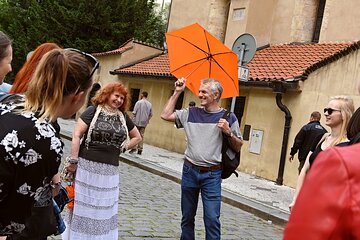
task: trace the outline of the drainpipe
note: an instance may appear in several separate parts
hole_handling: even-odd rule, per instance
[[[283,183],[283,177],[286,159],[286,154],[288,143],[289,133],[290,129],[290,125],[292,117],[290,112],[288,108],[281,102],[282,98],[282,94],[284,94],[286,90],[281,82],[277,83],[274,83],[273,89],[276,94],[276,103],[280,110],[284,112],[285,114],[285,122],[284,129],[282,146],[280,160],[278,172],[278,176],[276,180],[276,184],[278,185],[282,185]]]

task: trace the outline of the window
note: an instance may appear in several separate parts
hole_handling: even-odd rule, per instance
[[[130,90],[131,98],[130,102],[130,106],[129,110],[132,111],[133,111],[134,107],[136,103],[139,99],[140,93],[140,89],[132,88]]]
[[[240,127],[241,125],[241,120],[243,116],[244,113],[245,103],[246,98],[243,96],[238,96],[240,97],[236,97],[235,105],[234,109],[234,113],[236,116],[238,120],[239,124]]]
[[[323,19],[326,2],[326,0],[319,0],[317,12],[317,14],[314,31],[313,35],[312,42],[316,42],[315,43],[319,42],[320,33],[321,29],[322,21]]]
[[[233,21],[236,21],[243,20],[245,16],[245,8],[236,8],[238,9],[234,9],[233,12]]]

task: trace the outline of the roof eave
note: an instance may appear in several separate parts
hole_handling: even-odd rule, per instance
[[[152,78],[159,78],[164,79],[166,78],[170,80],[176,80],[176,77],[172,76],[173,75],[161,74],[153,74],[135,73],[126,73],[114,71],[110,71],[110,74],[113,75],[119,75],[131,77],[137,77]]]
[[[298,90],[299,88],[299,80],[301,80],[297,77],[294,77],[294,78],[286,80],[281,81],[277,80],[261,81],[244,81],[240,80],[239,82],[240,86],[249,87],[265,88],[269,88],[274,89],[274,88],[276,84],[280,84],[287,90]]]

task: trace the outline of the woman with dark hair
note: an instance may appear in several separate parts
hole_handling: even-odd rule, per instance
[[[57,226],[53,210],[52,189],[60,182],[51,182],[52,178],[58,171],[63,151],[63,144],[59,135],[59,129],[54,128],[53,123],[59,118],[69,118],[82,106],[92,83],[92,76],[99,64],[97,60],[92,56],[76,49],[56,49],[47,53],[41,60],[30,83],[25,95],[11,95],[1,102],[0,107],[0,236],[7,236],[7,239],[43,239],[57,231]]]
[[[40,60],[43,56],[45,54],[50,51],[54,49],[58,49],[60,48],[57,44],[53,43],[44,43],[40,45],[31,53],[31,56],[30,56],[16,75],[10,93],[24,93],[27,89],[30,81]]]
[[[13,54],[12,46],[12,42],[10,38],[4,33],[0,31],[0,85],[2,85],[6,75],[10,72],[12,71],[11,63],[12,61],[12,52]]]
[[[70,232],[68,237],[72,240],[81,239],[118,239],[118,206],[119,184],[119,154],[135,146],[141,139],[140,133],[126,113],[128,100],[128,90],[120,83],[110,83],[98,91],[92,101],[94,105],[87,108],[81,116],[76,124],[73,135],[68,170],[72,172],[76,171],[75,184],[75,194],[73,214],[70,217]],[[85,141],[80,142],[81,137]]]
[[[99,89],[100,91],[101,85],[98,83],[94,83],[89,93],[88,101],[87,106],[88,107],[94,104],[92,104],[92,99],[96,94]]]
[[[347,134],[349,141],[350,139],[349,145],[355,144],[360,142],[360,108],[358,108],[354,113],[351,118],[348,125],[347,130]]]

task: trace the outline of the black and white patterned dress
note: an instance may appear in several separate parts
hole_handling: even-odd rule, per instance
[[[0,103],[0,236],[7,235],[13,235],[14,238],[20,236],[24,239],[29,239],[35,236],[35,239],[39,237],[36,233],[41,227],[41,223],[37,224],[34,208],[48,206],[52,201],[50,182],[52,178],[58,171],[63,151],[63,144],[59,136],[59,129],[55,125],[44,120],[39,120],[35,113],[29,112],[22,112],[23,97],[19,95],[13,95]]]
[[[82,239],[102,239],[107,240],[118,239],[118,209],[119,187],[119,157],[121,144],[126,140],[127,136],[126,125],[130,132],[134,127],[134,125],[129,117],[125,114],[126,126],[123,125],[118,114],[111,115],[101,110],[91,131],[91,139],[87,147],[84,140],[80,146],[79,157],[79,161],[75,181],[75,197],[73,213],[71,217],[69,239],[73,240]],[[90,106],[80,117],[89,127],[96,110],[95,106]],[[88,135],[86,131],[85,138]]]

